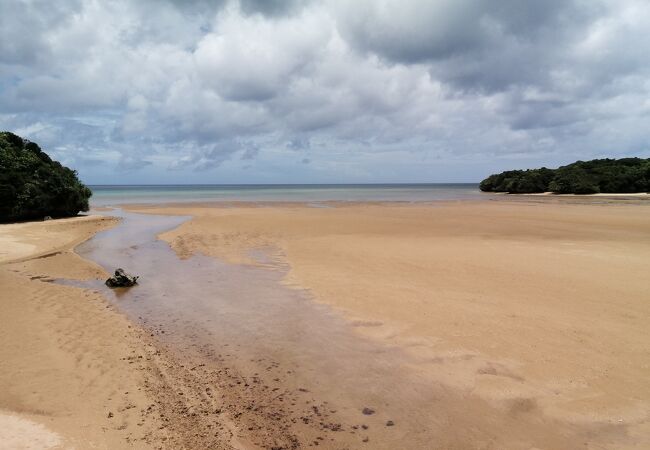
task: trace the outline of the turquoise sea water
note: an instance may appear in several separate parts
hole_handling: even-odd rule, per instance
[[[461,200],[484,199],[487,195],[480,192],[477,184],[343,184],[339,185],[112,185],[90,186],[93,192],[91,206],[102,206],[133,203],[205,202],[210,201],[249,201],[253,202],[276,201],[318,202],[331,201],[405,201],[409,202],[447,200]]]

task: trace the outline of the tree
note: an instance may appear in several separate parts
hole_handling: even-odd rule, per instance
[[[548,186],[555,172],[550,169],[542,168],[541,169],[504,171],[500,174],[492,175],[481,182],[480,187],[481,191],[494,192],[527,193],[538,193],[548,191]]]
[[[78,180],[76,172],[51,159],[38,145],[9,132],[0,132],[0,221],[9,221],[35,219],[47,216],[58,217],[73,216],[82,211],[87,211],[89,207],[88,201],[93,192]]]

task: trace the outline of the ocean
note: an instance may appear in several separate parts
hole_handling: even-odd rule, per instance
[[[97,207],[122,204],[146,203],[233,201],[263,202],[268,201],[308,202],[345,201],[398,201],[415,202],[445,200],[460,200],[485,199],[487,195],[480,192],[477,184],[469,183],[457,184],[298,184],[276,185],[89,185],[92,191],[91,206]]]

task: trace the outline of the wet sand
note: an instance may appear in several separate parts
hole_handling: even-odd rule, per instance
[[[649,315],[650,211],[646,203],[634,204],[612,201],[596,204],[556,199],[546,203],[545,199],[412,205],[332,204],[320,209],[303,205],[235,205],[138,208],[144,212],[191,215],[194,219],[162,235],[182,258],[201,253],[233,263],[270,268],[287,267],[281,282],[328,306],[354,329],[354,335],[384,349],[399,350],[399,358],[392,356],[383,361],[400,361],[400,374],[392,365],[378,385],[375,403],[390,397],[385,407],[398,418],[403,434],[381,435],[380,442],[396,446],[395,435],[414,448],[478,448],[491,445],[500,448],[576,448],[644,448],[648,446],[650,335],[646,326]],[[357,390],[353,382],[336,393],[332,386],[342,386],[362,372],[353,370],[345,374],[321,368],[317,376],[335,401],[346,397],[346,389]],[[383,358],[356,355],[354,368]],[[336,355],[325,354],[322,359],[336,365]],[[409,397],[399,386],[415,386]],[[261,253],[267,257],[261,262],[254,256]]]

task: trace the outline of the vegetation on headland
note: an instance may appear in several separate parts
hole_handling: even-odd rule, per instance
[[[491,175],[480,183],[480,189],[486,192],[535,193],[552,192],[558,194],[629,193],[650,192],[650,159],[631,158],[621,159],[599,159],[588,161],[580,161],[554,169],[547,168],[523,170],[513,170]]]
[[[78,180],[76,172],[51,159],[38,145],[9,132],[0,132],[0,221],[12,221],[42,218],[46,216],[57,217],[75,216],[81,211],[87,211],[89,207],[88,201],[93,192]]]

